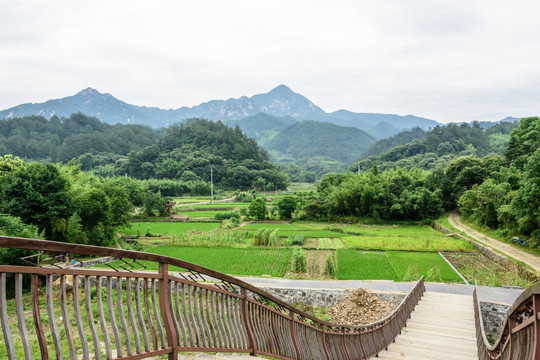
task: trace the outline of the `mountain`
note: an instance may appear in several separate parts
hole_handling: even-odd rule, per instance
[[[255,139],[259,144],[263,145],[270,140],[282,129],[296,122],[296,120],[290,116],[278,117],[266,114],[261,112],[261,113],[238,120],[232,120],[225,123],[230,126],[234,126],[238,125],[241,130],[247,135]]]
[[[59,99],[49,100],[43,103],[26,103],[4,110],[0,111],[0,119],[5,119],[35,115],[39,115],[49,118],[55,115],[59,117],[68,117],[73,113],[80,112],[89,116],[94,116],[105,122],[113,124],[120,123],[130,123],[143,124],[155,127],[167,126],[191,118],[202,118],[232,124],[246,118],[255,117],[262,113],[276,118],[291,119],[296,121],[311,120],[325,121],[344,126],[352,126],[372,133],[378,138],[390,136],[404,129],[408,129],[417,126],[425,129],[438,125],[435,121],[410,115],[402,116],[391,114],[380,114],[356,113],[345,110],[341,110],[331,113],[327,113],[304,96],[293,91],[285,85],[280,85],[266,93],[257,94],[250,97],[231,98],[227,100],[212,100],[193,107],[183,107],[176,109],[164,109],[133,105],[120,100],[107,93],[102,93],[92,88],[85,89],[72,96]],[[250,118],[244,125],[255,120]]]
[[[386,133],[379,131],[378,138],[388,137],[406,129],[410,129],[414,127],[419,127],[423,129],[432,128],[440,124],[433,120],[428,119],[411,115],[404,116],[393,114],[361,113],[357,113],[344,110],[339,110],[328,114],[330,118],[328,121],[338,125],[347,126],[353,126],[368,132],[370,133],[374,132],[381,127],[380,123],[384,123],[382,125],[388,128]],[[393,132],[391,135],[385,135],[389,132]]]
[[[291,124],[280,131],[266,144],[266,148],[275,156],[278,155],[284,160],[294,160],[298,165],[310,158],[317,157],[325,157],[331,160],[336,160],[345,163],[351,162],[358,158],[369,146],[376,141],[373,137],[364,131],[353,127],[345,127],[325,122],[321,122],[308,120]]]
[[[12,108],[0,111],[0,119],[7,119],[17,117],[23,117],[33,115],[39,115],[46,118],[50,118],[55,115],[59,117],[68,117],[74,113],[80,112],[88,116],[93,116],[98,118],[105,122],[112,124],[120,123],[122,124],[129,123],[144,124],[158,127],[170,122],[181,121],[184,118],[178,118],[174,110],[165,110],[155,107],[148,107],[132,105],[117,99],[109,94],[104,94],[92,88],[87,88],[72,96],[59,99],[49,100],[43,103],[28,103],[16,106]]]

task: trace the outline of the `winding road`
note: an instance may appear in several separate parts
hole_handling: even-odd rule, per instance
[[[456,212],[451,212],[448,219],[451,225],[476,241],[482,244],[492,248],[531,267],[533,269],[538,273],[540,273],[540,257],[526,252],[509,244],[500,241],[485,235],[473,229],[462,223],[460,215]]]

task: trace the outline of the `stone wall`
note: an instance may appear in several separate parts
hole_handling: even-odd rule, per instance
[[[484,325],[485,333],[489,340],[493,343],[498,337],[502,329],[506,315],[509,306],[500,304],[496,304],[487,302],[480,302],[481,308]]]
[[[285,302],[291,304],[302,302],[312,306],[323,307],[333,307],[350,294],[355,289],[335,290],[313,289],[279,288],[272,288],[262,287],[261,289],[267,292]],[[403,293],[387,292],[376,293],[372,293],[385,301],[399,303],[407,295]]]

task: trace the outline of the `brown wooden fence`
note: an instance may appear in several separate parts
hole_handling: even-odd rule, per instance
[[[486,337],[476,287],[473,293],[475,318],[479,360],[527,360],[531,359],[536,360],[540,360],[540,351],[538,342],[540,327],[540,284],[535,284],[523,292],[516,300],[512,306],[508,309],[502,332],[492,346]]]
[[[247,353],[253,355],[261,354],[280,359],[347,360],[368,359],[385,349],[401,331],[425,290],[423,279],[419,280],[397,309],[381,321],[365,326],[346,326],[324,322],[301,311],[251,285],[233,277],[177,259],[148,253],[74,244],[0,236],[0,247],[31,250],[32,254],[23,258],[29,265],[0,264],[0,319],[5,349],[0,349],[0,357],[10,359],[142,359],[163,354],[175,360],[182,351]],[[75,256],[113,256],[119,259],[110,269],[90,269],[71,266],[69,260]],[[24,283],[31,288],[31,297],[23,296]],[[153,265],[158,271],[145,270]],[[15,298],[10,300],[10,292],[14,292]]]

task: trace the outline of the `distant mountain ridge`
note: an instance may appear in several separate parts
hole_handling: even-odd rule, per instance
[[[100,92],[92,88],[85,89],[72,96],[51,100],[41,103],[26,103],[4,110],[0,111],[0,119],[35,115],[39,115],[49,118],[55,115],[59,117],[68,117],[73,113],[80,112],[86,115],[94,116],[108,123],[128,123],[143,124],[155,127],[167,126],[191,118],[201,118],[229,123],[234,123],[249,117],[255,117],[261,113],[275,117],[292,119],[297,121],[310,120],[324,121],[343,126],[351,126],[370,132],[377,138],[390,136],[404,129],[408,129],[417,126],[425,129],[439,125],[436,121],[410,115],[356,113],[345,110],[341,110],[331,113],[327,113],[304,96],[293,91],[285,85],[280,85],[266,93],[257,94],[250,97],[245,96],[223,100],[212,100],[193,107],[183,107],[176,109],[165,109],[133,105],[122,101],[109,94]]]

